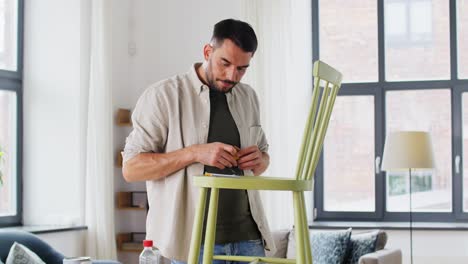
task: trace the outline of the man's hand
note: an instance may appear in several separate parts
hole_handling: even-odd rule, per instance
[[[195,157],[196,162],[202,163],[202,164],[216,167],[222,169],[229,167],[237,166],[237,162],[235,158],[237,154],[237,150],[234,146],[217,142],[205,144],[195,145],[190,147]]]
[[[252,170],[255,175],[259,175],[264,172],[267,168],[269,164],[269,155],[260,151],[257,145],[254,145],[243,149],[238,152],[237,155],[240,158],[237,160],[240,169],[245,170]]]

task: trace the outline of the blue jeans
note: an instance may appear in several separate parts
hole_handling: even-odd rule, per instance
[[[263,244],[261,239],[256,240],[250,240],[231,243],[223,244],[215,244],[214,251],[214,255],[225,255],[248,256],[265,256]],[[244,264],[248,264],[248,262],[239,262],[219,260],[215,260],[212,264],[235,264],[239,263]],[[203,244],[200,251],[199,264],[201,264],[203,260]],[[186,262],[177,261],[172,259],[171,264],[186,264]]]

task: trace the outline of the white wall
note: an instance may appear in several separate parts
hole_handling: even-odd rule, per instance
[[[455,264],[464,264],[468,263],[468,231],[413,231],[413,255],[415,263],[434,264],[446,263]],[[403,230],[389,230],[388,233],[388,239],[387,248],[398,248],[402,249],[403,255],[403,263],[410,263],[410,240],[409,231]]]
[[[47,225],[78,224],[82,223],[82,200],[83,166],[80,166],[80,137],[80,58],[80,0],[65,1],[57,0],[44,0],[40,1],[25,1],[24,64],[24,152],[23,165],[24,170],[23,181],[23,221],[25,225]],[[83,239],[85,231],[65,232],[40,235],[64,254],[74,256],[83,255]]]
[[[84,176],[80,174],[79,159],[80,148],[79,141],[80,136],[79,117],[80,61],[80,1],[42,0],[44,1],[25,1],[24,86],[24,157],[23,161],[24,175],[23,203],[24,209],[24,224],[49,224],[76,223],[80,222],[81,195],[79,187]]]
[[[77,241],[84,241],[86,233],[86,229],[81,231],[72,231],[53,233],[39,234],[38,236],[59,252],[63,254],[64,256],[71,257],[84,256],[83,250],[84,244],[82,243],[77,243]]]
[[[186,1],[160,1],[143,0],[139,1],[132,1],[130,7],[130,23],[129,42],[135,44],[136,54],[130,58],[130,88],[133,92],[132,102],[136,102],[137,98],[148,85],[164,78],[180,73],[186,72],[193,63],[203,59],[203,45],[209,42],[214,24],[219,21],[226,18],[238,18],[240,14],[240,1],[218,0]]]

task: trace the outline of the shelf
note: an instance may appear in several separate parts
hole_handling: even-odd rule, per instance
[[[118,192],[117,195],[117,209],[126,210],[147,210],[148,205],[146,191],[132,191],[128,192]]]
[[[145,239],[146,234],[143,232],[131,232],[129,233],[121,233],[117,234],[117,250],[121,252],[141,252],[143,249],[142,241]]]
[[[123,150],[121,150],[117,152],[116,155],[116,166],[120,168],[124,167],[123,166]]]
[[[117,119],[116,121],[118,126],[132,126],[131,117],[131,111],[128,109],[124,109],[120,108],[117,112]]]
[[[136,207],[117,207],[117,209],[122,210],[129,210],[142,211],[146,211],[146,208]]]

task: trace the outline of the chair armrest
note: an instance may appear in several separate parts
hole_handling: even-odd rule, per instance
[[[93,259],[92,264],[121,264],[120,262],[111,260],[94,260]]]
[[[375,252],[364,255],[359,259],[359,264],[401,264],[402,262],[402,253],[400,249],[383,249]]]

